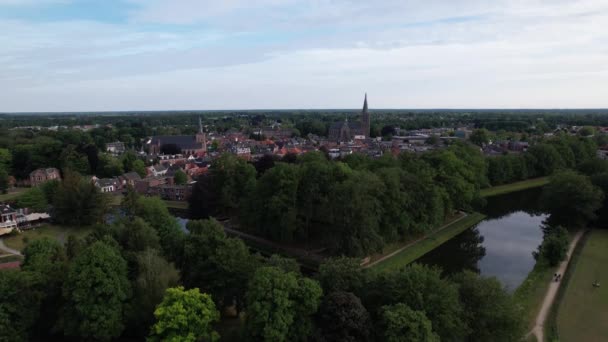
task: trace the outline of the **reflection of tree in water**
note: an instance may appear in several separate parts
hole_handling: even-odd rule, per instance
[[[478,261],[485,256],[486,251],[482,244],[484,240],[477,228],[467,229],[467,230],[420,258],[417,262],[429,265],[435,265],[440,267],[444,270],[444,275],[449,275],[460,272],[464,270],[470,270],[479,273]]]
[[[503,195],[495,196],[487,198],[485,206],[480,210],[490,219],[498,219],[515,212],[522,211],[532,215],[539,215],[544,213],[540,209],[540,205],[539,201],[542,189],[536,188]]]

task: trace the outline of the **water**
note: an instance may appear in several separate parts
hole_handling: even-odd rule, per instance
[[[419,259],[420,263],[440,266],[446,274],[452,274],[466,269],[477,272],[484,276],[493,276],[500,280],[511,291],[515,290],[523,281],[534,266],[535,262],[532,253],[542,241],[543,236],[541,228],[541,224],[547,216],[539,210],[538,201],[540,193],[539,188],[490,198],[483,211],[488,217],[476,226],[462,233]]]

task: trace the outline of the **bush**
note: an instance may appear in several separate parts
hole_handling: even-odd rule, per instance
[[[546,260],[550,266],[556,266],[563,260],[566,258],[567,251],[569,243],[568,234],[565,228],[558,226],[558,227],[550,229],[545,235],[542,243],[534,253],[535,259],[540,260],[538,259]]]

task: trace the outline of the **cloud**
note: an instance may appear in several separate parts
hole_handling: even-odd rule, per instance
[[[17,110],[288,108],[358,107],[362,93],[367,90],[374,107],[606,107],[604,85],[608,80],[608,32],[604,29],[608,18],[608,9],[603,1],[550,2],[536,1],[412,1],[390,0],[367,2],[342,0],[180,1],[156,0],[129,0],[125,22],[108,22],[78,19],[51,21],[16,18],[0,20],[0,48],[0,111]]]

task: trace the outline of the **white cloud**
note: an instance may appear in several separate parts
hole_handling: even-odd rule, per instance
[[[0,31],[9,33],[0,37],[0,111],[61,110],[179,109],[343,107],[358,107],[362,93],[368,90],[373,107],[510,107],[606,107],[605,85],[608,80],[608,33],[605,29],[608,11],[603,1],[552,2],[532,1],[410,1],[390,0],[371,2],[339,0],[292,1],[264,0],[262,4],[249,1],[137,1],[141,6],[125,24],[104,24],[88,21],[50,22],[0,21]],[[149,28],[154,23],[187,23],[176,31],[172,25]]]

